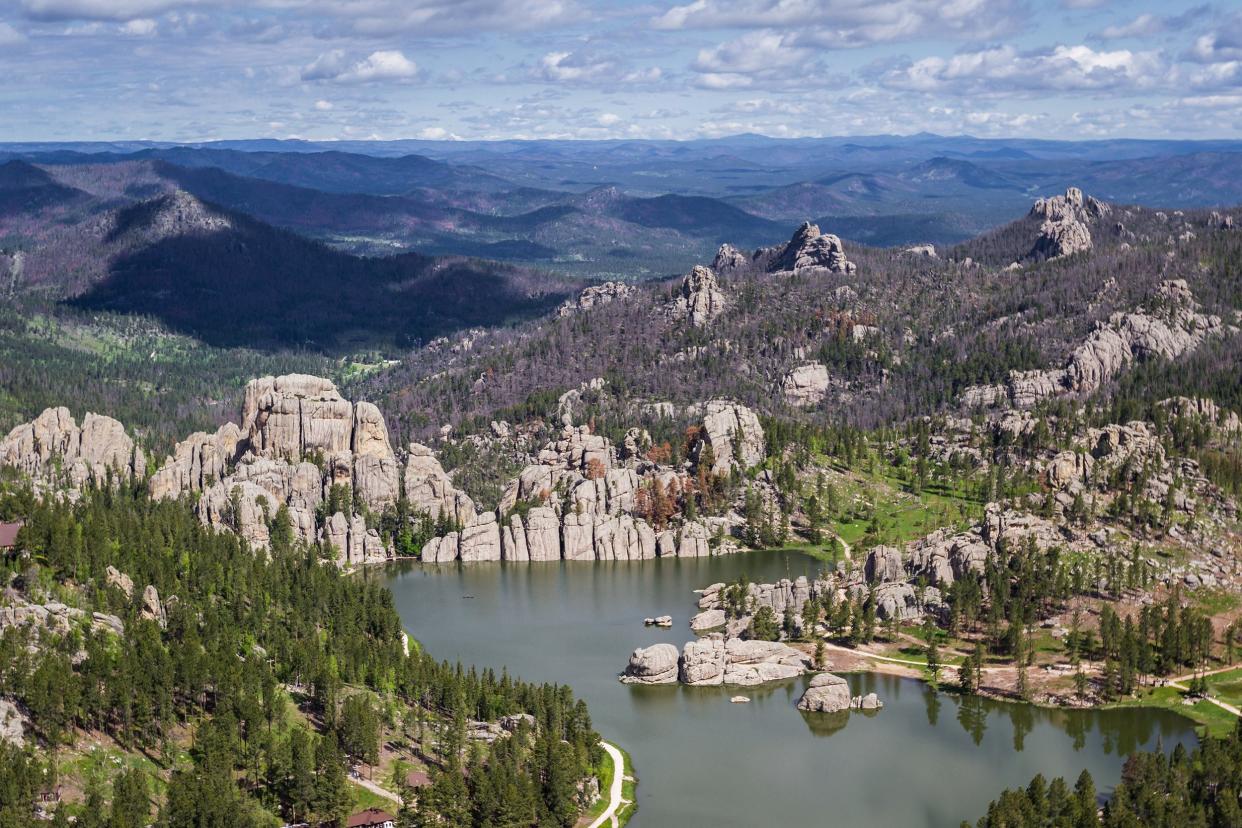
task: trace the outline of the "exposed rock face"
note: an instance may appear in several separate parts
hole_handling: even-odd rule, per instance
[[[1067,190],[1065,195],[1038,199],[1032,208],[1030,216],[1044,220],[1040,228],[1040,234],[1028,256],[1032,258],[1057,258],[1092,249],[1092,241],[1088,221],[1111,214],[1111,206],[1092,197],[1085,201],[1081,190],[1072,187]]]
[[[898,581],[904,577],[904,571],[901,551],[895,547],[887,546],[877,546],[870,550],[867,556],[864,568],[865,578],[869,583]]]
[[[430,448],[421,444],[411,443],[408,450],[408,457],[404,476],[405,494],[412,508],[435,517],[442,515],[452,518],[461,523],[473,519],[475,512],[474,502],[464,493],[457,490]]]
[[[14,703],[5,699],[0,699],[0,742],[6,742],[19,748],[24,746],[24,741],[26,718]]]
[[[939,259],[938,255],[934,245],[929,243],[907,247],[903,252],[918,257],[933,259]]]
[[[807,406],[816,404],[822,401],[830,388],[831,382],[827,367],[820,363],[808,363],[792,369],[786,374],[782,382],[782,392],[788,404],[796,406]]]
[[[30,476],[39,484],[78,490],[88,482],[98,485],[106,484],[110,476],[117,481],[145,477],[146,469],[145,457],[126,433],[122,424],[110,417],[87,413],[80,428],[66,407],[48,408],[32,421],[14,428],[0,443],[0,465],[13,467]]]
[[[668,684],[677,682],[679,671],[679,654],[674,644],[660,643],[649,647],[636,649],[631,656],[626,669],[621,678],[623,683],[644,684]]]
[[[986,402],[1010,400],[1015,406],[1028,407],[1045,398],[1063,394],[1089,394],[1134,363],[1156,356],[1172,360],[1193,351],[1207,338],[1218,334],[1224,329],[1220,317],[1201,314],[1185,280],[1170,280],[1160,284],[1151,310],[1140,309],[1127,313],[1116,313],[1094,331],[1071,355],[1062,369],[1012,371],[1005,384],[996,386],[976,386],[966,390],[962,397],[963,404],[976,405]]]
[[[695,327],[704,327],[725,311],[728,306],[728,299],[718,285],[715,272],[709,268],[696,265],[684,279],[678,293],[667,309],[670,318],[687,320]]]
[[[311,453],[321,453],[326,456],[349,451],[352,443],[353,415],[352,405],[341,397],[334,384],[329,380],[308,375],[295,375],[254,379],[247,385],[243,413],[243,430],[247,433],[249,450],[259,456],[298,462]]]
[[[894,618],[899,621],[915,620],[920,619],[928,612],[939,612],[941,605],[940,591],[934,587],[923,588],[921,601],[919,592],[911,583],[902,581],[879,584],[872,592],[872,599],[875,603],[877,616],[882,619]]]
[[[601,284],[588,287],[581,292],[577,298],[568,300],[558,307],[557,316],[563,318],[570,316],[578,312],[590,310],[629,296],[634,292],[633,286],[623,282],[609,281]]]
[[[851,706],[851,698],[849,685],[844,678],[830,673],[819,673],[812,678],[809,686],[796,705],[801,711],[822,713],[835,713],[849,710]]]
[[[725,400],[714,400],[707,403],[699,440],[692,451],[695,462],[699,462],[706,446],[711,446],[713,458],[712,471],[717,474],[726,474],[735,464],[742,469],[747,469],[763,461],[765,454],[764,434],[757,416],[747,407]]]
[[[777,272],[789,271],[796,272],[822,270],[833,273],[850,274],[855,272],[856,266],[847,260],[842,242],[836,235],[821,233],[819,227],[809,222],[804,222],[785,246],[772,264],[770,270]]]

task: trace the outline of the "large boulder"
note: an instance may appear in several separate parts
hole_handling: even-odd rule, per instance
[[[635,649],[624,672],[620,678],[621,682],[635,684],[665,684],[676,683],[678,676],[679,655],[676,646],[666,643],[659,643],[646,648]]]
[[[844,678],[830,673],[820,673],[813,677],[807,689],[797,703],[799,709],[807,712],[834,713],[849,710],[851,706],[851,697],[849,685]]]

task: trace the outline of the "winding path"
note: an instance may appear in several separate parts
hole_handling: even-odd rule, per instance
[[[613,776],[609,792],[609,805],[587,828],[600,828],[606,824],[613,826],[619,825],[616,814],[623,803],[622,795],[625,771],[625,763],[623,754],[613,745],[605,741],[601,741],[601,745],[613,760],[614,766]]]

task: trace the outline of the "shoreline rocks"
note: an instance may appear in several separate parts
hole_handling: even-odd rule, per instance
[[[798,677],[810,669],[810,659],[800,651],[779,642],[749,641],[715,635],[687,642],[680,655],[672,644],[663,643],[636,649],[620,679],[623,683],[640,684],[669,684],[678,682],[690,686],[751,686]]]

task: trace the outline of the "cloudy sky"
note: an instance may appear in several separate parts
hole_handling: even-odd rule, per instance
[[[1242,13],[1236,0],[1203,4],[1134,0],[448,0],[0,0],[0,140],[134,139],[195,140],[250,137],[359,138],[693,138],[752,132],[781,136],[936,132],[1059,138],[1128,137],[1242,137]]]

